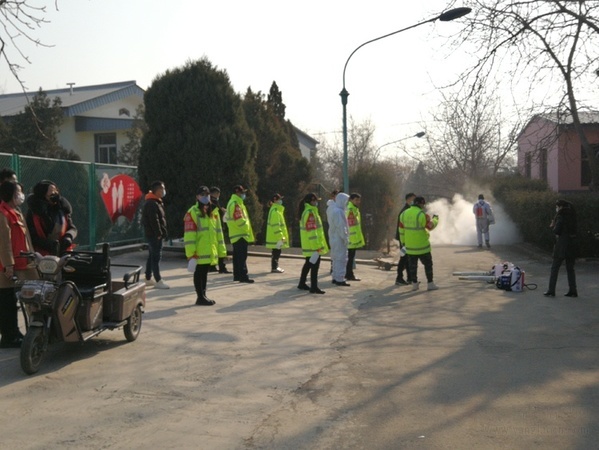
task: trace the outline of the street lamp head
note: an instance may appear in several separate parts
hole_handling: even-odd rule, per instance
[[[425,134],[425,132],[421,131],[422,132],[418,132],[415,136],[415,137],[420,138],[424,136]]]
[[[438,18],[441,21],[451,21],[464,16],[470,13],[473,9],[466,7],[460,7],[452,9],[442,13]]]

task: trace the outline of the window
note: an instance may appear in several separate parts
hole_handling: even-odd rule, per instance
[[[95,162],[100,163],[117,164],[117,154],[116,135],[114,132],[109,134],[95,134]]]
[[[531,177],[532,157],[532,156],[531,152],[527,152],[525,153],[524,166],[524,175],[525,177],[530,179]]]
[[[547,181],[547,163],[548,165],[547,156],[547,149],[542,148],[544,149],[540,149],[539,154],[539,171],[540,179]]]
[[[587,155],[583,147],[581,145],[581,186],[589,186],[592,178]],[[592,152],[595,156],[599,154],[599,143],[590,144],[592,148]]]

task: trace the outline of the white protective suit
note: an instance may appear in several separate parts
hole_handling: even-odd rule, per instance
[[[346,214],[347,205],[349,200],[349,195],[344,193],[339,193],[336,197],[334,203],[330,203],[327,212],[329,227],[328,233],[331,250],[332,268],[332,272],[333,280],[337,282],[345,282],[346,268],[348,256],[349,230]]]
[[[487,246],[489,246],[490,236],[489,229],[489,225],[494,223],[494,216],[490,204],[483,199],[479,199],[473,206],[473,212],[475,216],[477,236],[478,245],[482,246],[483,236]]]

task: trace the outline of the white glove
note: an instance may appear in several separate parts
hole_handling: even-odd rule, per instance
[[[311,256],[309,260],[309,261],[311,264],[315,264],[318,260],[319,256],[319,254],[316,250]]]
[[[402,257],[406,255],[407,251],[406,252],[406,248],[404,245],[402,248],[401,246],[400,252],[400,256],[402,256]]]
[[[281,240],[279,240],[276,244],[276,249],[281,249],[283,245],[283,241]]]
[[[196,265],[197,267],[197,258],[191,258],[188,262],[187,271],[191,273],[193,273],[195,270]]]

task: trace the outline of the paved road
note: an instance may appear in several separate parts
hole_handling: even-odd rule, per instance
[[[349,288],[331,287],[325,262],[320,282],[327,295],[311,295],[295,289],[302,260],[282,259],[285,274],[270,274],[268,258],[250,257],[249,267],[257,282],[252,285],[233,283],[230,275],[210,274],[208,294],[218,302],[214,307],[195,307],[190,275],[180,253],[165,253],[164,277],[173,288],[165,292],[149,288],[142,332],[137,342],[127,344],[121,331],[107,332],[83,345],[54,345],[38,375],[25,376],[19,367],[18,350],[0,350],[0,397],[5,414],[0,424],[0,449],[96,449],[100,448],[231,449],[596,449],[599,438],[599,329],[598,284],[599,264],[591,262],[577,265],[581,298],[543,297],[550,262],[516,247],[494,247],[491,252],[462,247],[434,248],[435,278],[440,290],[411,292],[408,288],[394,286],[395,273],[360,264],[356,272],[363,278]],[[527,283],[539,283],[539,289],[510,294],[482,282],[458,281],[451,273],[462,270],[485,270],[506,259],[525,269]],[[116,256],[115,263],[143,262],[145,252]],[[566,292],[564,272],[558,282],[559,292]]]

